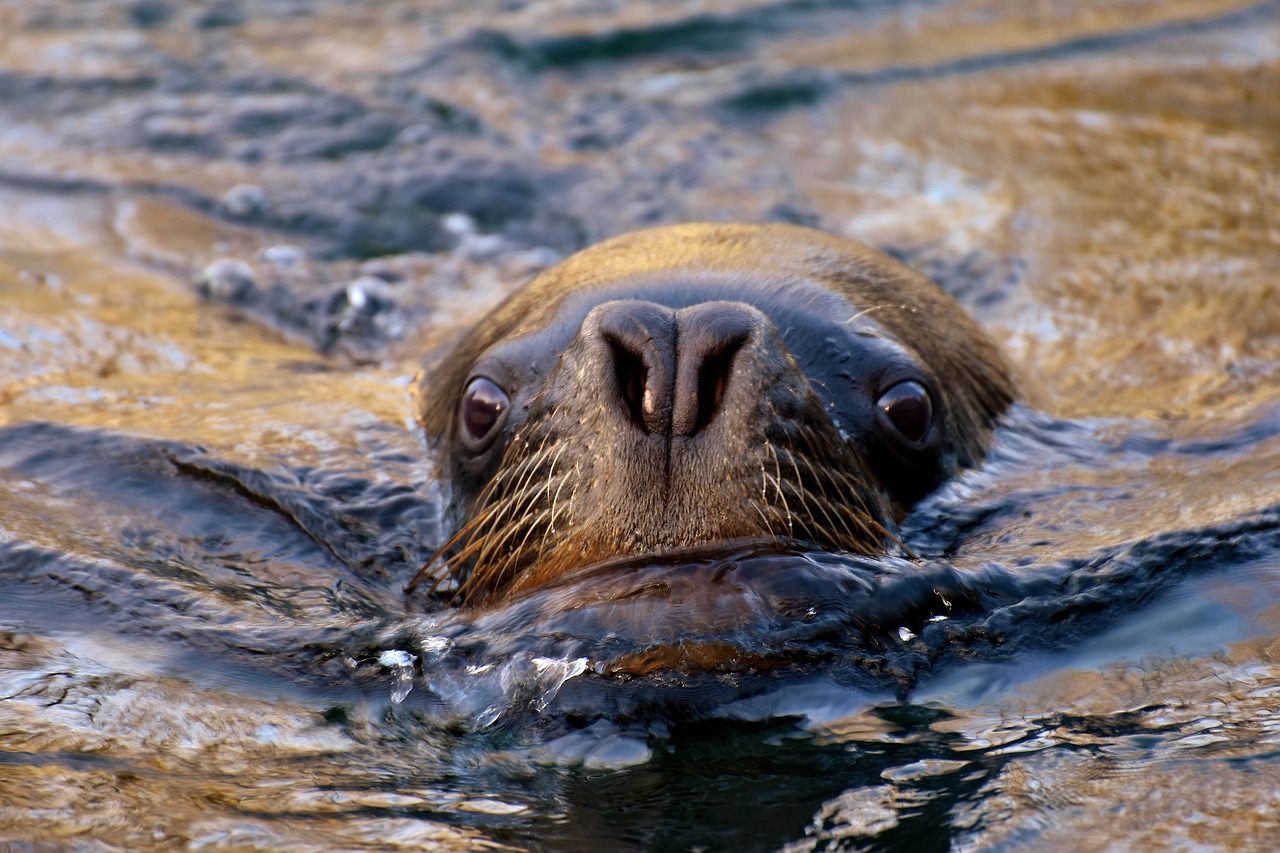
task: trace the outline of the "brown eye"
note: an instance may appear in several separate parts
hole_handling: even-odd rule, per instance
[[[468,385],[463,395],[460,414],[463,440],[472,451],[483,451],[493,442],[510,404],[509,396],[495,383],[486,377],[475,377]]]
[[[932,423],[933,407],[929,393],[919,382],[907,380],[896,384],[879,398],[877,405],[884,417],[900,435],[908,441],[914,443],[920,442],[928,433]]]

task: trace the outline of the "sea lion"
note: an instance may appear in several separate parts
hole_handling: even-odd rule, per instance
[[[958,304],[934,283],[879,251],[816,230],[788,225],[690,224],[629,233],[587,248],[541,274],[492,310],[417,382],[418,416],[450,482],[457,533],[418,577],[454,586],[456,602],[484,606],[598,563],[628,558],[661,559],[710,550],[753,548],[779,552],[828,551],[877,556],[896,548],[896,525],[915,501],[982,457],[994,422],[1017,395],[1014,377],[996,348]]]

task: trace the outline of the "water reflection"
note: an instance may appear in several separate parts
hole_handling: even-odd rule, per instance
[[[0,210],[0,840],[20,845],[233,849],[880,849],[1255,846],[1276,834],[1280,514],[1280,356],[1277,5],[1216,0],[1045,8],[998,2],[782,5],[749,1],[560,9],[548,4],[293,4],[30,3],[0,9]],[[419,354],[445,342],[511,286],[580,243],[640,225],[684,219],[780,219],[813,223],[878,243],[936,277],[976,312],[1024,370],[1036,401],[1004,424],[988,464],[933,496],[903,530],[919,562],[737,556],[712,593],[715,565],[649,567],[646,578],[592,578],[593,606],[570,587],[470,620],[401,593],[438,541],[442,495],[408,415],[407,388]],[[679,601],[622,594],[638,581]],[[253,287],[207,276],[231,268]]]

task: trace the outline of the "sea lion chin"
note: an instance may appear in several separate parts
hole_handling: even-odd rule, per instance
[[[604,561],[664,560],[702,551],[749,547],[778,553],[816,551],[877,555],[896,548],[896,525],[912,504],[960,470],[981,460],[994,422],[1017,395],[1012,374],[994,346],[958,304],[934,283],[885,255],[852,241],[797,226],[692,224],[628,233],[583,250],[543,273],[498,305],[418,380],[418,416],[451,484],[456,533],[420,575],[467,605],[487,605]]]

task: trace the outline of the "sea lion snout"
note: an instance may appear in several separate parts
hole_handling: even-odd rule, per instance
[[[710,302],[679,309],[636,300],[623,300],[602,304],[589,313],[580,335],[597,337],[606,345],[608,357],[601,364],[613,375],[600,378],[613,385],[612,399],[635,426],[652,435],[674,438],[690,438],[705,428],[717,414],[731,381],[742,382],[753,372],[738,356],[741,349],[763,338],[777,341],[767,317],[751,306],[742,303]]]

